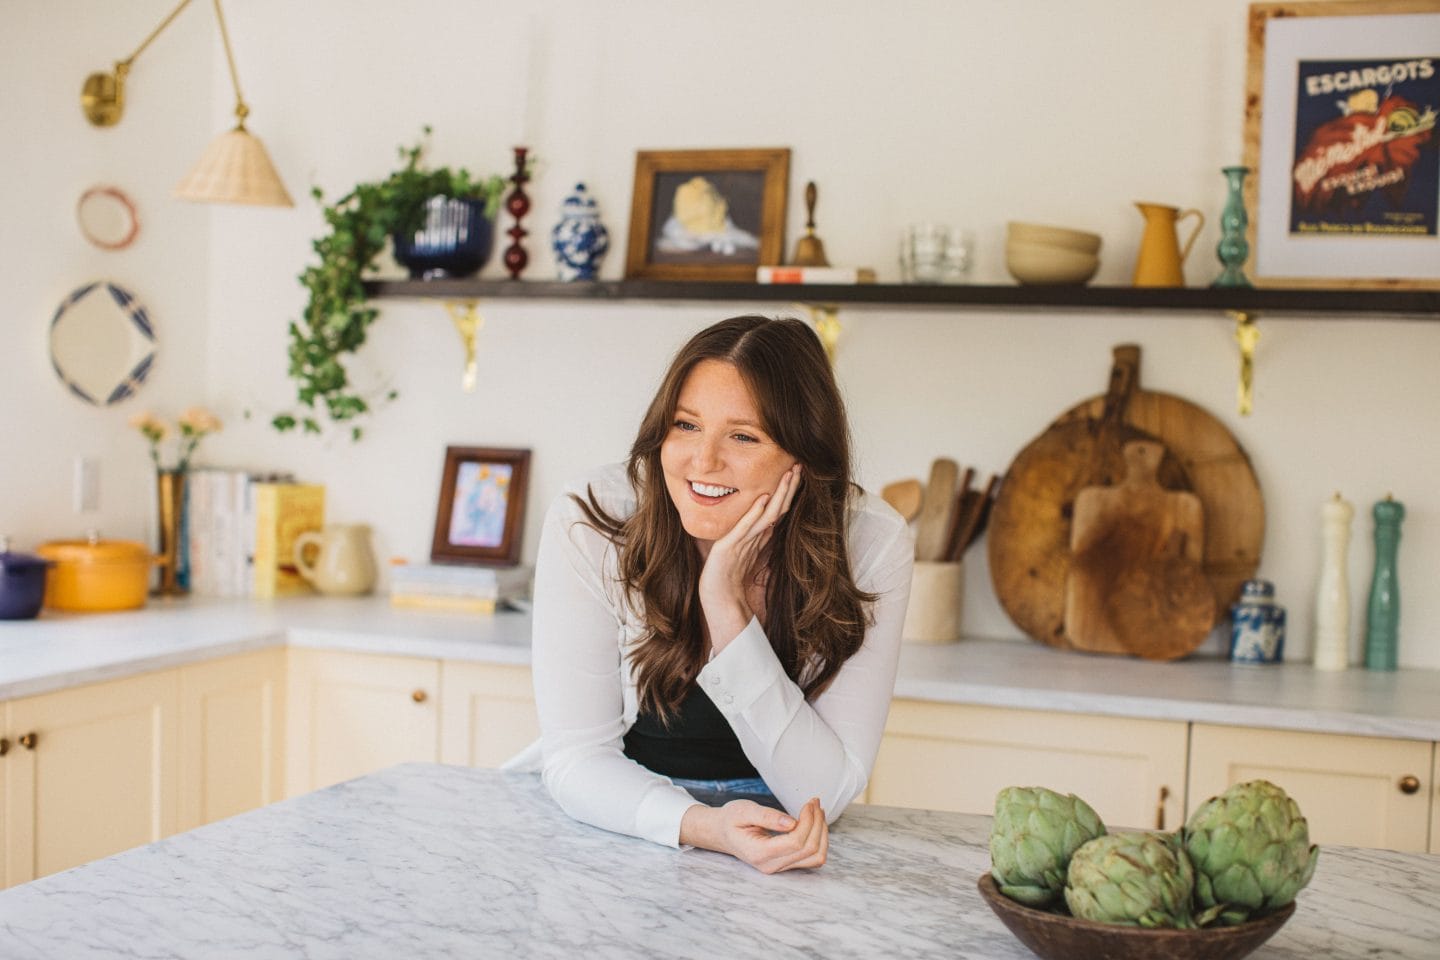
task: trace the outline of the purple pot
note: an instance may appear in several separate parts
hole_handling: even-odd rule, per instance
[[[47,572],[53,562],[34,556],[9,551],[0,537],[0,620],[33,619],[39,614],[44,597]]]

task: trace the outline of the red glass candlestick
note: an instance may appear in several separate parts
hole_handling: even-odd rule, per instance
[[[530,179],[525,168],[528,148],[518,146],[514,148],[515,162],[515,172],[510,179],[514,186],[505,203],[506,209],[515,220],[507,232],[513,242],[504,251],[503,261],[512,279],[518,279],[528,263],[528,253],[520,242],[528,233],[521,225],[521,220],[530,208],[530,200],[524,191],[524,184]]]

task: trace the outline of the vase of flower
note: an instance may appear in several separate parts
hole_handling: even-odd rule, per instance
[[[180,530],[184,507],[186,473],[181,470],[157,470],[156,478],[158,529],[158,554],[160,558],[160,580],[158,588],[153,592],[158,596],[174,596],[188,594],[188,585],[180,583],[180,567],[182,556]]]
[[[191,460],[203,436],[221,429],[222,423],[207,410],[195,406],[178,417],[173,432],[178,435],[175,464],[167,467],[162,462],[161,447],[173,430],[167,422],[147,412],[132,418],[131,426],[139,429],[150,445],[150,456],[155,469],[157,506],[157,552],[160,558],[160,581],[154,592],[156,596],[179,596],[189,593],[187,547],[185,534],[186,504],[186,481]]]
[[[1249,246],[1246,236],[1248,220],[1243,197],[1243,184],[1249,169],[1243,166],[1222,167],[1222,172],[1227,179],[1228,195],[1221,216],[1222,237],[1217,247],[1217,255],[1224,269],[1211,286],[1219,288],[1247,288],[1252,286],[1242,269],[1249,253]]]

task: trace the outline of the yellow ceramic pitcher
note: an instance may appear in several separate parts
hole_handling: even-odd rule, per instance
[[[323,594],[352,595],[368,593],[372,589],[377,575],[376,566],[370,544],[370,527],[362,524],[328,524],[320,531],[307,531],[296,537],[294,547],[294,559],[298,572]],[[311,547],[318,551],[317,559],[312,563],[307,554]]]
[[[1175,207],[1152,203],[1136,202],[1136,206],[1145,218],[1145,228],[1134,272],[1133,287],[1183,287],[1185,282],[1182,266],[1204,225],[1204,215],[1197,209],[1181,210]],[[1180,221],[1193,216],[1197,222],[1182,248],[1178,242],[1177,228]]]

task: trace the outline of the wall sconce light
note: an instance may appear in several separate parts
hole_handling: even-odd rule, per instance
[[[195,167],[172,191],[173,196],[190,201],[277,206],[294,206],[262,143],[246,129],[245,124],[249,111],[242,98],[233,56],[219,0],[213,0],[236,100],[237,126],[213,139]],[[116,63],[114,73],[98,72],[87,77],[82,90],[81,105],[87,119],[96,126],[112,126],[118,122],[124,110],[124,84],[132,63],[192,0],[182,0],[171,13],[159,24],[129,58]]]

